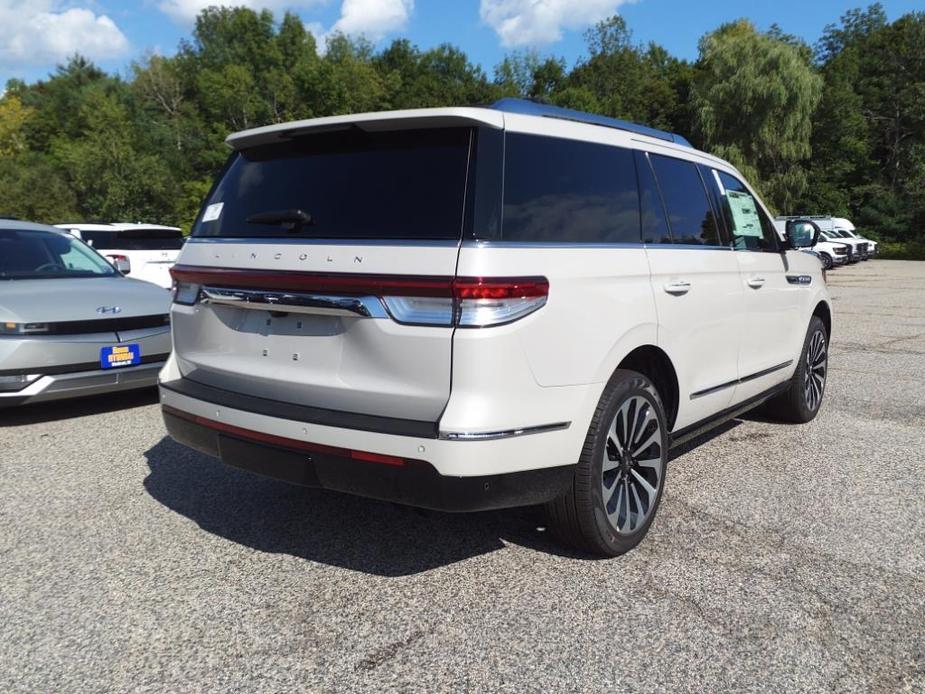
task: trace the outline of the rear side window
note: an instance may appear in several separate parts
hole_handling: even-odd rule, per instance
[[[650,157],[664,201],[673,240],[676,244],[710,245],[715,246],[721,245],[716,219],[697,166],[692,162],[651,153]]]
[[[295,137],[287,141],[252,148],[234,154],[194,228],[194,236],[258,237],[296,237],[348,239],[458,239],[461,235],[471,130],[462,128],[367,132],[354,127],[340,131]],[[295,225],[288,221],[297,210],[311,217],[308,223]]]
[[[504,241],[580,243],[640,243],[639,200],[632,152],[626,149],[584,142],[511,133],[507,135],[505,150],[502,237]]]
[[[178,230],[146,229],[132,229],[111,232],[105,231],[81,231],[81,237],[96,249],[101,251],[110,250],[125,250],[129,251],[150,250],[179,250],[182,246],[184,241],[182,232]]]

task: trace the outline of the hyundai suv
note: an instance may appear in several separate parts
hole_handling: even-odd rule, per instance
[[[488,107],[426,109],[319,118],[243,131],[227,138],[233,151],[174,267],[173,354],[159,377],[164,418],[172,437],[227,464],[287,481],[435,509],[464,511],[545,503],[555,536],[586,551],[613,557],[640,542],[654,518],[665,485],[669,449],[763,402],[786,421],[805,422],[816,417],[825,389],[831,309],[819,261],[795,249],[812,246],[819,229],[810,221],[790,220],[786,239],[776,234],[769,213],[739,172],[726,162],[696,150],[678,136],[620,121],[514,99]]]

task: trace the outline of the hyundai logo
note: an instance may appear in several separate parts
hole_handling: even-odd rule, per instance
[[[117,314],[121,312],[121,307],[117,306],[101,306],[96,309],[97,313],[104,314]]]

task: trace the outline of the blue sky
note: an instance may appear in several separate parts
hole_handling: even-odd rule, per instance
[[[814,42],[828,23],[834,22],[848,9],[869,4],[828,0],[780,0],[774,3],[728,3],[682,0],[379,0],[237,0],[233,3],[272,9],[281,17],[284,10],[294,10],[319,37],[333,30],[366,35],[380,44],[402,35],[424,48],[448,41],[462,47],[474,61],[481,64],[489,74],[508,51],[525,48],[564,57],[570,65],[584,54],[583,31],[597,20],[617,12],[625,17],[637,42],[657,41],[677,57],[696,58],[698,38],[723,22],[746,16],[762,30],[777,22],[784,30]],[[78,50],[108,70],[126,73],[130,62],[152,52],[172,54],[181,38],[189,37],[197,9],[220,0],[0,0],[0,86],[10,77],[32,80],[46,76],[64,57]],[[889,19],[923,7],[921,0],[884,0]]]

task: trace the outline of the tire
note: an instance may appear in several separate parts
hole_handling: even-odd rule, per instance
[[[824,324],[818,316],[812,316],[797,366],[786,391],[768,402],[766,408],[767,413],[780,420],[795,423],[805,423],[814,419],[818,413],[823,400],[828,371],[828,334]]]
[[[828,271],[828,270],[832,270],[834,266],[834,262],[831,256],[825,253],[821,253],[822,260],[824,269]]]
[[[668,429],[662,402],[652,382],[640,373],[617,369],[608,383],[593,416],[569,492],[546,505],[548,527],[555,538],[571,547],[601,556],[614,557],[629,551],[644,538],[656,514],[663,490],[667,467]],[[633,422],[632,429],[624,422]]]

